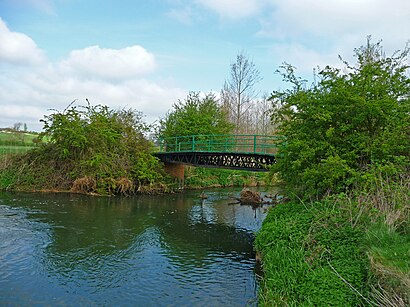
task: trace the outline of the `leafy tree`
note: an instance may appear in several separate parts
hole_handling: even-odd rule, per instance
[[[190,92],[184,101],[179,101],[173,105],[174,110],[166,115],[165,118],[160,121],[159,133],[160,137],[165,138],[180,136],[196,135],[223,134],[227,134],[232,131],[233,125],[228,122],[225,112],[219,107],[215,97],[213,94],[207,94],[203,99],[198,92]]]
[[[409,165],[410,140],[410,80],[406,63],[409,52],[408,46],[401,52],[397,52],[389,57],[385,56],[380,42],[374,44],[369,37],[366,45],[354,50],[358,61],[354,67],[345,62],[345,69],[332,68],[328,66],[318,73],[318,82],[307,88],[305,81],[295,75],[294,67],[287,64],[282,66],[284,79],[293,86],[288,90],[273,92],[271,99],[278,108],[275,118],[280,124],[280,132],[284,137],[279,153],[278,163],[274,168],[288,184],[289,187],[306,196],[320,195],[325,193],[340,191],[356,182],[369,176],[369,169],[376,167],[388,167],[393,171],[399,170],[399,165]]]

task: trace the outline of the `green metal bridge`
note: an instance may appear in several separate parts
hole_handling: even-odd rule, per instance
[[[269,165],[275,164],[275,156],[278,146],[279,138],[275,136],[259,135],[238,134],[236,135],[201,135],[183,136],[159,139],[159,151],[155,155],[162,161],[166,163],[173,163],[207,167],[215,167],[246,170],[257,171],[267,171]]]

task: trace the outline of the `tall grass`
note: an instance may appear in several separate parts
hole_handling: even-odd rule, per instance
[[[392,178],[379,173],[368,187],[355,194],[348,195],[339,200],[339,205],[348,212],[350,221],[362,226],[366,235],[364,244],[370,266],[370,273],[373,279],[368,298],[377,305],[384,306],[410,306],[410,174],[406,173]]]
[[[260,301],[262,305],[271,306],[335,305],[352,306],[362,305],[379,306],[408,306],[410,302],[410,175],[406,173],[400,176],[390,177],[379,174],[368,185],[359,187],[347,193],[330,196],[319,202],[305,203],[301,201],[296,201],[271,209],[256,240],[256,248],[262,255],[263,267],[265,274],[260,293]]]

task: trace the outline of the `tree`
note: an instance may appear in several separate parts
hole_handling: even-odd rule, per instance
[[[13,128],[14,131],[16,132],[20,131],[21,127],[23,124],[20,122],[16,122],[18,123],[14,123]]]
[[[275,125],[272,124],[271,117],[272,109],[268,94],[265,94],[261,99],[257,99],[254,106],[250,109],[251,119],[250,121],[252,125],[251,130],[252,128],[252,133],[259,134],[267,135],[271,135],[275,134]]]
[[[342,69],[327,67],[318,73],[319,81],[310,87],[306,87],[306,82],[295,76],[294,67],[286,63],[282,68],[282,73],[286,81],[293,85],[290,90],[273,92],[271,99],[276,106],[280,106],[276,115],[279,120],[279,129],[284,138],[278,156],[278,162],[274,168],[294,191],[305,196],[319,195],[324,193],[341,191],[358,181],[367,178],[372,167],[390,166],[390,169],[400,171],[399,165],[409,166],[410,140],[410,80],[406,63],[409,53],[408,45],[403,52],[397,52],[389,57],[385,56],[380,42],[374,44],[369,37],[366,45],[354,50],[358,61],[354,67],[343,61],[346,67]]]
[[[230,75],[227,81],[225,82],[224,87],[221,93],[222,101],[225,108],[229,113],[231,119],[234,123],[236,127],[235,129],[237,133],[241,132],[241,122],[246,115],[247,112],[252,105],[253,100],[256,98],[256,93],[254,87],[261,79],[260,73],[253,62],[242,52],[237,55],[235,62],[230,65]]]
[[[179,136],[219,134],[227,134],[231,132],[233,127],[228,121],[225,113],[221,107],[219,107],[215,97],[213,94],[207,94],[203,99],[198,92],[190,92],[184,101],[179,101],[173,105],[174,110],[167,114],[164,119],[160,120],[159,134],[161,138],[166,138]]]

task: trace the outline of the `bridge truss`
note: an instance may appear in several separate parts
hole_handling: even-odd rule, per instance
[[[226,168],[242,170],[261,171],[267,171],[269,165],[275,164],[275,157],[272,155],[237,153],[214,152],[210,153],[202,152],[181,152],[179,153],[156,153],[156,156],[162,161],[168,163],[178,163],[192,165],[196,166],[211,167]]]
[[[269,166],[276,162],[275,157],[278,138],[272,136],[252,135],[196,135],[194,136],[188,136],[165,139],[160,141],[160,152],[155,154],[160,160],[166,163],[188,164],[196,166],[225,168],[256,171],[267,171]]]

